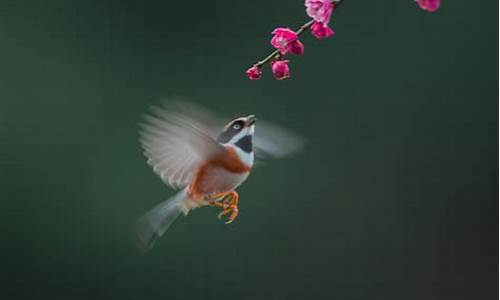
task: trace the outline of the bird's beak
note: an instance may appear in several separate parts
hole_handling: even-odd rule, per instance
[[[245,124],[246,126],[250,126],[254,124],[256,122],[257,118],[253,115],[250,115],[246,117],[246,121]]]

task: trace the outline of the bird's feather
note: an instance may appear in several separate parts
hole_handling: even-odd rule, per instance
[[[198,166],[205,160],[225,149],[211,136],[208,127],[196,119],[180,107],[176,106],[165,106],[163,107],[152,107],[152,114],[145,116],[145,121],[141,124],[140,139],[145,155],[148,159],[148,163],[152,166],[155,173],[159,175],[164,182],[173,187],[180,188],[184,187],[189,184]]]
[[[305,142],[304,139],[284,128],[275,124],[266,121],[260,120],[256,126],[253,142],[253,146],[255,155],[258,160],[261,160],[269,158],[281,158],[289,156],[298,152],[303,146]]]

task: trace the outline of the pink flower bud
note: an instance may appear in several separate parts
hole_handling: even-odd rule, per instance
[[[292,30],[288,28],[277,28],[272,31],[273,36],[271,40],[271,45],[275,48],[279,50],[282,55],[285,55],[286,53],[291,52],[291,43],[296,40],[297,40],[298,37],[296,33]]]
[[[291,43],[290,51],[292,54],[299,55],[303,55],[304,51],[304,45],[298,40],[296,40]]]
[[[417,2],[420,8],[429,12],[434,12],[438,10],[440,6],[440,0],[415,0],[415,2]]]
[[[279,60],[277,61],[273,61],[271,64],[272,73],[277,80],[281,80],[286,79],[290,77],[290,72],[288,64],[288,60]]]
[[[255,65],[254,65],[246,71],[246,73],[247,77],[251,80],[257,80],[261,78],[262,73],[261,68]]]
[[[331,28],[327,25],[323,25],[323,24],[319,22],[315,22],[311,27],[311,34],[317,38],[319,39],[323,39],[332,36],[334,33]]]

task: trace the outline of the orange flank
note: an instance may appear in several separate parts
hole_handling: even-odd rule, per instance
[[[229,171],[235,173],[243,173],[248,172],[252,169],[241,161],[235,149],[231,147],[226,147],[227,152],[225,153],[228,154],[220,158],[213,161],[214,166],[219,166],[224,168]]]

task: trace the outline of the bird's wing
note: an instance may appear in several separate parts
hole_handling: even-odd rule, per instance
[[[256,124],[253,143],[255,157],[260,160],[271,158],[283,158],[295,154],[304,146],[305,142],[303,138],[280,126],[259,119]]]
[[[177,103],[160,107],[152,107],[152,113],[145,116],[145,121],[141,124],[140,137],[140,141],[149,164],[153,167],[154,172],[159,175],[164,182],[173,187],[180,188],[187,186],[190,182],[198,166],[206,159],[225,149],[214,139],[213,124],[207,123],[211,120],[205,120],[206,116],[200,110],[191,108],[189,104]]]

